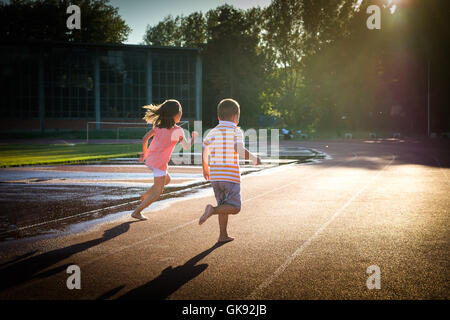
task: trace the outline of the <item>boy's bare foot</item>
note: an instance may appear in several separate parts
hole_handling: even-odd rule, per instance
[[[226,236],[228,237],[219,237],[218,242],[218,243],[222,243],[229,242],[234,240],[234,238],[230,237]]]
[[[214,209],[213,206],[208,204],[205,209],[204,213],[203,214],[200,218],[199,221],[199,225],[203,224],[212,214]]]
[[[140,213],[132,213],[131,216],[132,217],[139,220],[148,220],[148,218],[144,216]]]

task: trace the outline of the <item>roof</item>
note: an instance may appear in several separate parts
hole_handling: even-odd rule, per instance
[[[110,43],[83,43],[75,42],[53,41],[43,41],[33,40],[31,41],[15,41],[3,42],[0,46],[14,45],[17,46],[50,46],[50,47],[54,46],[58,47],[62,46],[69,47],[87,47],[108,48],[115,49],[124,48],[149,50],[171,50],[190,51],[199,52],[200,50],[199,48],[185,47],[163,46],[141,45],[132,44]]]

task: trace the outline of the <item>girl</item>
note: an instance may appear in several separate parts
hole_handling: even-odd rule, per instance
[[[155,105],[144,106],[143,108],[148,109],[143,119],[148,123],[153,123],[153,128],[143,138],[143,152],[139,160],[141,162],[145,161],[146,166],[152,169],[154,177],[154,184],[141,198],[142,203],[135,209],[131,216],[140,220],[147,220],[147,218],[141,214],[141,211],[157,200],[163,191],[165,186],[172,180],[167,172],[168,163],[172,152],[176,144],[180,142],[185,150],[190,149],[195,139],[198,135],[195,131],[192,134],[192,139],[187,141],[182,128],[176,125],[180,120],[182,115],[181,104],[176,100],[170,99],[159,105]],[[148,140],[154,136],[149,148],[147,149]]]

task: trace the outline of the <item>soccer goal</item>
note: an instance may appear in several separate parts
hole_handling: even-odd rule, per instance
[[[115,136],[116,140],[119,140],[122,133],[122,137],[126,133],[130,136],[130,130],[133,137],[140,138],[145,135],[145,133],[151,129],[153,125],[149,124],[140,122],[139,123],[131,122],[97,122],[93,121],[91,122],[87,122],[86,127],[86,142],[89,143],[90,135],[90,131],[92,140],[92,130],[96,131],[100,130],[107,131],[115,131]],[[190,130],[189,121],[179,121],[178,125],[189,132]]]

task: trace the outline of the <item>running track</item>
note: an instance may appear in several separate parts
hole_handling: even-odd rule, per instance
[[[4,242],[0,244],[0,299],[286,299],[449,299],[450,231],[450,157],[448,144],[417,142],[291,142],[291,146],[300,145],[321,150],[331,155],[333,159],[307,165],[291,165],[244,177],[242,184],[243,209],[240,214],[229,218],[229,233],[235,240],[221,246],[215,246],[218,234],[217,217],[213,217],[201,226],[196,223],[205,205],[214,202],[212,192],[205,197],[180,201],[159,211],[147,213],[148,221],[138,222],[131,219],[102,225],[85,233],[35,241]],[[67,290],[67,267],[73,263],[81,267],[81,290]],[[375,264],[381,268],[381,290],[368,290],[366,268]]]

